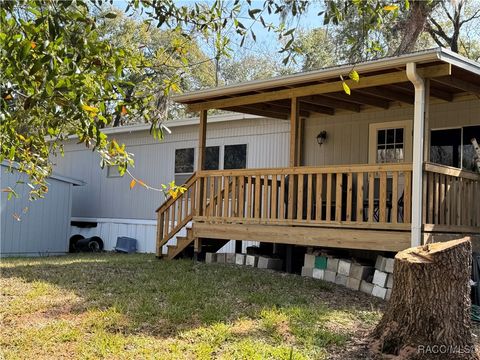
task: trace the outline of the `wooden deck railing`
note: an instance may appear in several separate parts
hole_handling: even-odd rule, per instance
[[[176,198],[170,197],[157,209],[157,255],[161,255],[161,247],[184,227],[188,222],[192,220],[194,214],[196,197],[197,179],[196,173],[193,173],[184,186],[187,190]]]
[[[472,228],[480,226],[480,174],[451,167],[429,163],[425,163],[424,167],[425,173],[423,186],[424,186],[423,197],[423,215],[424,223],[437,226],[425,226],[427,230],[432,229],[454,230],[460,227],[465,228]]]
[[[319,167],[307,167],[210,171],[202,171],[197,174],[198,200],[195,220],[217,222],[298,225],[319,225],[382,228],[389,223],[389,229],[407,229],[411,219],[411,164],[384,164],[380,165],[358,165]]]

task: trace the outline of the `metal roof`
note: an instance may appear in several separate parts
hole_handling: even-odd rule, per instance
[[[82,186],[86,184],[84,181],[77,179],[69,177],[54,173],[52,173],[48,178],[63,182],[69,183],[75,186]],[[3,161],[0,165],[1,166],[7,168],[12,168],[18,171],[19,167],[19,165],[18,164],[13,162],[9,163],[8,161]]]
[[[390,57],[353,64],[344,65],[285,76],[264,80],[258,80],[215,88],[200,90],[172,97],[174,101],[185,104],[194,103],[225,96],[233,96],[248,92],[263,91],[280,87],[284,87],[295,86],[314,81],[319,81],[346,75],[354,68],[360,74],[397,68],[411,62],[419,64],[423,64],[435,62],[443,62],[451,64],[480,76],[480,64],[444,48],[434,48],[420,51],[399,56]]]

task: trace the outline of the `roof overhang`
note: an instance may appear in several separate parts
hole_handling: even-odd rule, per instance
[[[416,63],[420,76],[431,79],[431,96],[444,101],[452,101],[455,96],[461,93],[472,93],[480,96],[480,64],[467,59],[446,49],[438,48],[395,57],[387,58],[350,65],[346,65],[266,80],[260,80],[234,85],[198,91],[174,97],[174,101],[186,105],[189,111],[198,111],[212,109],[219,109],[279,118],[289,118],[291,106],[289,99],[296,98],[300,101],[300,115],[306,117],[313,113],[334,115],[337,109],[359,112],[366,107],[388,108],[392,102],[399,102],[413,104],[414,98],[414,89],[406,75],[406,63]],[[350,96],[343,91],[343,82],[340,77],[347,78],[353,68],[361,75],[358,83],[350,79],[345,81],[352,91]]]
[[[77,179],[69,177],[54,173],[48,176],[49,179],[53,179],[58,181],[72,184],[74,186],[82,186],[86,184],[84,181]],[[7,169],[7,171],[13,171],[11,170],[19,171],[20,167],[18,163],[9,161],[2,161],[4,162],[0,163],[0,168],[3,167]]]

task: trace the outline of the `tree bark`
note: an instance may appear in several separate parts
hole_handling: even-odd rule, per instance
[[[394,54],[396,56],[411,52],[413,51],[419,37],[424,30],[429,16],[433,10],[440,2],[435,0],[435,1],[414,0],[410,2],[410,10],[407,16],[400,26],[401,32],[401,41]]]
[[[470,313],[471,309],[470,290],[470,280],[472,256],[470,238],[430,244],[408,249],[398,253],[395,258],[394,277],[395,281],[388,307],[382,319],[372,333],[371,353],[377,357],[387,356],[393,359],[478,359],[472,342]]]

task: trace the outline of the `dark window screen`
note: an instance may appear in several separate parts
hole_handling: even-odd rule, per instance
[[[243,144],[239,145],[226,145],[224,149],[224,169],[241,169],[246,168],[247,148],[247,144]]]
[[[183,149],[176,149],[175,154],[175,174],[193,173],[194,169],[194,148],[185,148]]]
[[[219,161],[220,147],[218,146],[211,146],[206,148],[205,166],[205,170],[218,170],[219,168]]]
[[[460,153],[461,149],[461,129],[457,129],[435,130],[431,132],[430,160],[434,163],[456,167],[460,167],[461,155]]]

